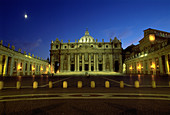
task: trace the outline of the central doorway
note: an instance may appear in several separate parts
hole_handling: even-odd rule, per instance
[[[71,71],[74,71],[75,66],[73,65],[75,64],[71,64]]]
[[[102,71],[102,64],[99,64],[99,71]]]
[[[88,64],[85,64],[85,71],[88,71],[89,69],[89,68]]]

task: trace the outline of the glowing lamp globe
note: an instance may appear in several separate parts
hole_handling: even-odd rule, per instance
[[[149,39],[152,43],[155,39],[155,35],[154,34],[150,34],[149,37]]]

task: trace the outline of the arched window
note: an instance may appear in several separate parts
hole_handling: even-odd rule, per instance
[[[97,46],[100,48],[103,46],[100,44]]]
[[[74,44],[73,45],[72,43],[71,48],[74,48]]]

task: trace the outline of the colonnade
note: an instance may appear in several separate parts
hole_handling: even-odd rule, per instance
[[[64,55],[66,55],[66,54],[61,55],[60,58],[60,72],[73,71],[73,65],[74,67],[74,72],[85,71],[115,71],[115,61],[118,61],[119,63],[119,71],[117,72],[121,72],[122,70],[122,58],[120,54],[116,60],[111,53],[109,54],[101,53],[103,54],[95,53],[86,53],[88,54],[82,53],[83,54],[79,53],[75,53],[73,54],[74,56],[74,61],[69,60],[71,59],[71,54],[67,54],[67,59],[65,61],[64,59]],[[87,58],[89,59],[85,59],[85,55],[89,56]],[[67,61],[67,65],[64,64],[63,62]],[[64,65],[68,67],[65,67],[67,69],[64,69]],[[100,58],[99,60],[99,56],[100,54]]]
[[[149,54],[139,55],[139,56],[125,61],[126,67],[126,72],[128,73],[132,73],[149,74],[157,75],[162,74],[166,74],[170,75],[170,52],[169,50],[170,46],[169,46],[164,49],[154,52],[153,52]]]
[[[0,75],[3,76],[11,76],[28,75],[32,75],[45,74],[49,72],[50,72],[50,67],[49,63],[45,60],[43,60],[36,56],[34,57],[33,53],[31,57],[31,55],[32,54],[28,53],[28,56],[24,50],[24,53],[21,53],[21,49],[20,49],[17,51],[15,51],[15,47],[13,45],[11,49],[9,44],[8,47],[3,46],[1,42],[0,47]]]

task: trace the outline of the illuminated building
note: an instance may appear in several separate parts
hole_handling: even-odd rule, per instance
[[[50,68],[49,63],[48,64],[47,60],[42,60],[42,57],[41,60],[39,56],[38,59],[36,55],[35,58],[33,54],[32,53],[32,57],[30,53],[28,53],[28,56],[25,51],[22,53],[20,48],[18,51],[15,51],[15,46],[12,46],[10,49],[10,45],[9,43],[7,47],[5,46],[3,46],[3,42],[1,39],[0,46],[0,75],[5,76],[11,76],[28,75],[34,75],[45,74],[49,73],[48,68]]]
[[[55,41],[52,41],[51,46],[50,54],[51,66],[51,71],[52,73],[63,72],[71,72],[69,71],[76,72],[80,72],[87,71],[94,72],[99,71],[108,72],[106,71],[115,72],[122,72],[122,52],[121,41],[119,40],[115,37],[114,40],[110,39],[110,42],[104,42],[104,38],[102,42],[98,42],[97,38],[96,40],[91,36],[89,34],[88,30],[86,30],[85,35],[78,40],[79,41],[75,40],[76,41],[71,43],[69,39],[68,43],[63,43],[63,40],[59,41],[58,37]]]
[[[170,64],[170,33],[149,28],[149,29],[144,30],[144,37],[140,40],[138,45],[132,45],[125,49],[124,54],[126,69],[126,73],[133,73],[150,74],[157,75],[162,74],[166,74],[170,75],[170,68],[169,70]]]

